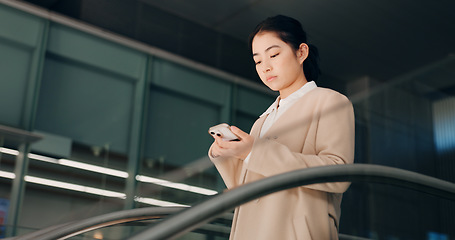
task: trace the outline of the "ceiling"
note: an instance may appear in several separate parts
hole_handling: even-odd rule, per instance
[[[341,78],[356,78],[367,76],[380,80],[387,80],[401,74],[442,59],[455,52],[455,1],[451,0],[442,1],[402,0],[304,0],[236,0],[224,1],[202,0],[185,1],[181,0],[142,0],[142,1],[177,15],[240,39],[245,39],[258,22],[271,15],[284,14],[299,19],[310,36],[310,41],[320,48],[322,58],[325,62],[325,69],[332,74]]]
[[[299,20],[309,35],[309,41],[319,47],[321,58],[321,63],[324,73],[345,81],[349,81],[366,77],[383,82],[409,74],[430,65],[437,65],[441,61],[445,61],[451,54],[455,54],[455,1],[451,0],[426,1],[422,0],[275,0],[231,0],[227,1],[213,0],[134,0],[150,5],[177,16],[226,34],[242,41],[246,41],[248,35],[257,23],[269,16],[280,14],[291,16]],[[448,87],[454,87],[455,81],[446,81],[441,88]],[[42,5],[54,3],[59,0],[44,0]],[[455,70],[444,69],[451,72],[452,79],[455,78]]]

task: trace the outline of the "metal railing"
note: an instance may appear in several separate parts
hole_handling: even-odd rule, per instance
[[[26,235],[14,238],[24,240],[40,240],[63,239],[99,228],[132,221],[156,219],[168,217],[145,230],[129,238],[131,240],[142,240],[151,239],[155,240],[175,238],[187,232],[191,231],[224,214],[226,218],[232,218],[232,213],[225,213],[240,205],[271,193],[304,185],[327,182],[356,182],[360,181],[365,182],[386,184],[411,189],[455,201],[455,183],[444,181],[436,178],[405,170],[390,167],[366,164],[343,165],[318,167],[303,169],[285,173],[256,181],[217,195],[190,208],[141,208],[116,212],[48,228]],[[340,234],[340,239],[365,239],[348,235]],[[211,231],[228,231],[226,227],[220,230],[219,226]]]
[[[96,229],[118,224],[131,222],[141,220],[159,219],[178,212],[182,211],[184,207],[170,207],[166,208],[156,207],[150,207],[148,208],[141,208],[114,212],[97,216],[83,220],[66,223],[53,226],[22,236],[15,237],[9,239],[32,240],[59,239],[63,238],[63,239]]]
[[[377,183],[383,183],[403,187],[449,199],[450,200],[455,200],[455,183],[448,182],[435,178],[413,172],[390,167],[365,164],[352,164],[348,165],[327,166],[308,168],[294,171],[270,177],[254,182],[250,183],[215,196],[174,216],[168,218],[154,226],[128,239],[131,240],[163,240],[177,237],[209,221],[224,212],[231,210],[235,207],[247,202],[274,192],[309,184],[328,182],[354,182],[361,181]]]

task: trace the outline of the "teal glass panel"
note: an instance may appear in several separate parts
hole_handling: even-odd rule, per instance
[[[165,201],[165,203],[151,203],[157,205],[192,205],[207,197],[206,193],[175,188],[175,183],[189,186],[201,187],[214,193],[209,195],[215,194],[219,184],[219,178],[211,162],[206,155],[213,139],[208,133],[208,128],[218,123],[221,113],[221,108],[211,103],[201,101],[195,98],[160,89],[153,89],[150,93],[147,121],[145,126],[144,157],[139,171],[139,175],[170,181],[170,186],[163,186],[140,180],[137,187],[137,196],[150,199]],[[149,206],[140,204],[137,206]]]
[[[185,94],[198,97],[198,98],[221,105],[224,105],[228,99],[230,94],[230,83],[224,80],[222,80],[210,75],[190,69],[186,67],[160,59],[156,59],[153,65],[152,76],[152,82],[157,85],[163,87]]]
[[[264,112],[275,100],[277,95],[279,94],[275,94],[271,91],[268,93],[255,90],[244,87],[238,87],[237,95],[235,100],[236,104],[236,110],[240,111],[258,116]]]
[[[38,46],[42,36],[43,26],[46,21],[37,17],[9,7],[4,5],[0,5],[0,110],[0,124],[21,128],[24,116],[23,113],[26,103],[26,95],[29,79],[32,79],[36,76],[30,76],[32,69],[36,63],[32,60],[34,55],[41,46]]]
[[[71,138],[75,141],[90,145],[103,146],[108,144],[110,148],[119,152],[127,152],[130,120],[134,89],[133,83],[123,77],[82,64],[66,60],[50,55],[46,60],[41,89],[36,121],[36,129]]]
[[[25,96],[31,59],[31,50],[22,46],[0,40],[0,110],[0,124],[2,124],[16,127],[20,127]]]
[[[154,90],[150,92],[149,113],[148,117],[145,147],[145,156],[152,159],[161,159],[165,164],[176,167],[185,165],[206,156],[208,148],[212,142],[212,138],[208,133],[208,128],[213,125],[218,123],[220,114],[220,108],[213,104],[206,102],[200,101],[194,98],[175,94],[171,92],[165,91]]]
[[[114,42],[105,40],[101,38],[64,26],[57,24],[53,24],[50,29],[48,45],[48,51],[66,58],[82,62],[89,65],[105,70],[110,71],[118,75],[122,75],[132,81],[134,81],[142,77],[144,68],[145,54]]]
[[[253,124],[264,111],[271,105],[276,98],[271,91],[269,94],[255,90],[244,87],[238,86],[238,90],[236,96],[234,100],[235,104],[234,109],[233,124],[240,128],[244,131],[249,133]]]
[[[42,26],[45,21],[39,18],[34,16],[17,10],[4,5],[0,4],[0,39],[7,39],[14,42],[31,47],[33,47],[37,44]]]

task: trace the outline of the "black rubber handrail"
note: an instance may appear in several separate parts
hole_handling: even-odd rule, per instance
[[[20,236],[4,239],[7,240],[44,240],[65,239],[87,232],[94,230],[119,224],[148,220],[159,220],[168,216],[185,210],[188,207],[148,207],[142,208],[118,211],[97,216],[82,220],[69,222],[67,223],[55,225],[39,230]],[[219,234],[229,234],[230,227],[218,226],[206,226],[200,231],[215,232]],[[225,213],[222,219],[228,221],[232,221],[232,213]]]
[[[173,207],[154,207],[125,210],[98,216],[87,219],[54,226],[25,235],[13,238],[23,240],[44,240],[63,239],[98,228],[139,220],[158,219],[171,215],[175,215],[164,220],[153,227],[130,238],[134,240],[141,239],[168,239],[192,230],[216,217],[224,212],[231,210],[235,207],[249,201],[274,192],[304,185],[316,183],[348,181],[352,182],[361,181],[394,185],[416,190],[451,200],[455,200],[455,183],[448,182],[420,174],[395,168],[375,165],[361,164],[330,166],[303,169],[278,175],[260,180],[217,195],[191,208]],[[225,213],[225,218],[232,219],[232,213]]]
[[[142,208],[119,211],[89,218],[84,220],[71,222],[50,227],[30,233],[25,235],[12,238],[10,239],[19,240],[51,240],[55,239],[68,238],[75,235],[95,229],[109,226],[117,224],[131,222],[140,220],[159,219],[175,213],[180,212],[186,208],[183,207],[150,207],[146,208]]]
[[[455,201],[455,183],[444,181],[436,178],[405,170],[390,167],[367,164],[353,164],[349,165],[344,165],[317,167],[303,169],[285,173],[266,178],[231,190],[217,195],[174,216],[169,217],[157,224],[133,236],[128,240],[164,240],[174,238],[192,230],[225,212],[247,202],[274,192],[309,184],[328,182],[355,182],[360,181],[393,185],[411,189]]]

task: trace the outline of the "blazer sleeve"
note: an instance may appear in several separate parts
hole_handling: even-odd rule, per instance
[[[230,189],[235,187],[239,185],[238,182],[240,178],[240,173],[242,169],[243,161],[240,159],[235,158],[219,157],[212,157],[211,151],[212,149],[212,145],[209,150],[208,155],[210,159],[214,164],[222,178],[227,188]]]
[[[314,153],[292,152],[287,146],[276,141],[265,138],[256,139],[251,152],[251,160],[247,167],[249,171],[253,171],[266,177],[303,168],[332,165],[353,163],[354,157],[354,139],[355,135],[354,131],[355,125],[353,108],[351,102],[343,95],[337,93],[329,96],[322,102],[320,108],[317,112],[317,116],[313,116],[312,125],[316,127],[314,141],[303,143],[306,144],[314,144]],[[341,193],[347,190],[350,183],[346,182],[337,182],[335,183],[325,183],[308,185],[303,187],[329,192]]]

